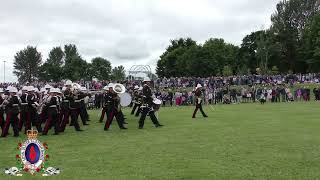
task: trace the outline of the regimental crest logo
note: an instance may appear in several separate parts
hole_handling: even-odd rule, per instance
[[[42,176],[50,176],[60,174],[60,169],[58,168],[48,167],[48,165],[49,155],[45,153],[48,149],[48,147],[47,143],[42,143],[37,139],[38,131],[32,129],[27,131],[27,135],[28,139],[26,141],[22,143],[18,143],[18,145],[17,149],[20,150],[20,154],[16,154],[17,166],[17,167],[6,168],[5,173],[8,175],[16,176],[20,176],[24,175],[21,173],[27,173],[33,175],[36,173],[42,172]]]

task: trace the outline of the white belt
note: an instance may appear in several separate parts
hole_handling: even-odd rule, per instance
[[[14,104],[11,106],[15,107],[19,106],[19,104]]]
[[[52,105],[48,107],[52,108],[56,108],[58,106],[54,105]]]
[[[73,102],[81,102],[81,100],[76,100]]]
[[[65,100],[62,102],[69,102],[69,100]]]
[[[28,105],[28,103],[21,103],[21,105]]]

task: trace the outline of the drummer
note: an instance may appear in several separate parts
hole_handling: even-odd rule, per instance
[[[150,78],[146,77],[145,79],[144,77],[144,84],[142,92],[143,92],[143,105],[141,106],[142,110],[142,114],[139,121],[139,129],[143,129],[145,119],[148,113],[151,119],[151,120],[155,126],[155,127],[159,127],[164,126],[159,123],[154,111],[153,104],[152,92],[150,86]]]

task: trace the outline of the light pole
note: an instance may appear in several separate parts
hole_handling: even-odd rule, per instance
[[[4,71],[4,84],[6,80],[5,79],[5,65],[6,61],[2,61],[4,62],[3,73]]]

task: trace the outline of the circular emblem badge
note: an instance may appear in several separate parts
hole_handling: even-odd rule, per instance
[[[22,162],[27,169],[32,173],[36,171],[42,164],[44,160],[45,149],[44,148],[40,141],[39,141],[36,139],[29,139],[23,143],[21,149],[21,158]]]

